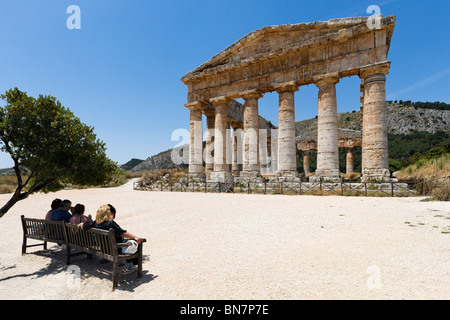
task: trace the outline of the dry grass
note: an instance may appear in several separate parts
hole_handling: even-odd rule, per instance
[[[170,183],[176,183],[180,181],[180,179],[186,177],[187,171],[187,169],[183,169],[177,168],[175,169],[164,169],[149,171],[143,173],[141,181],[145,184],[150,185],[157,182],[157,181],[161,180],[162,177],[166,176],[165,182]]]
[[[352,172],[348,174],[345,174],[341,173],[341,177],[345,179],[354,181],[358,180],[361,176],[361,173],[359,172]]]
[[[415,163],[403,169],[398,172],[396,177],[400,180],[428,180],[432,179],[445,177],[450,175],[450,153],[434,159],[421,159]]]
[[[426,195],[432,195],[434,200],[443,201],[450,201],[450,178],[445,178],[450,176],[450,154],[448,153],[438,158],[432,159],[422,158],[414,164],[407,167],[398,172],[397,177],[400,180],[416,180],[423,181],[421,187],[421,192]]]
[[[12,193],[16,190],[17,186],[17,179],[15,175],[11,175],[13,176],[0,176],[0,194],[5,194]],[[26,180],[26,179],[25,175],[22,179]]]
[[[445,179],[445,180],[437,184],[431,191],[432,197],[433,195],[434,200],[441,201],[450,201],[450,179]]]

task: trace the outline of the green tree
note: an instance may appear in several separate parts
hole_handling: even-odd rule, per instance
[[[0,210],[0,219],[17,202],[26,199],[30,194],[40,191],[45,192],[58,191],[68,184],[96,186],[111,182],[119,171],[118,165],[107,157],[105,144],[97,138],[93,131],[93,127],[86,126],[68,109],[64,107],[54,97],[41,95],[36,99],[16,88],[8,91],[0,96],[6,103],[5,107],[0,107],[0,149],[10,155],[14,163],[14,169],[17,180],[17,187],[11,198]]]
[[[431,159],[438,158],[445,154],[446,152],[445,148],[441,147],[436,147],[427,151],[426,156],[427,159]]]

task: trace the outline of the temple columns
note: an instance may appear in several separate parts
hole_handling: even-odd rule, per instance
[[[235,176],[239,176],[239,175],[242,170],[242,158],[243,154],[242,149],[242,131],[243,131],[241,127],[237,125],[232,125],[233,129],[233,146],[232,167],[232,174]]]
[[[354,170],[353,152],[354,148],[352,147],[347,147],[346,150],[346,173],[347,175],[351,174]]]
[[[304,175],[305,177],[310,174],[310,150],[302,150],[303,156],[303,161]]]
[[[260,177],[259,141],[259,124],[258,103],[258,99],[262,97],[261,93],[254,91],[245,93],[242,97],[245,101],[244,106],[244,150],[243,169],[240,174],[240,177],[247,178],[251,178]]]
[[[209,178],[218,182],[227,182],[231,177],[231,167],[228,152],[227,153],[229,142],[228,142],[230,133],[227,113],[230,100],[221,97],[211,100],[215,108],[214,152],[214,171],[208,174]]]
[[[214,172],[214,151],[215,117],[215,113],[213,110],[205,111],[206,119],[206,131],[205,138],[206,142],[205,151],[205,173]]]
[[[292,177],[297,177],[296,154],[295,118],[295,104],[294,93],[299,90],[295,84],[282,86],[276,90],[279,95],[278,143],[278,169],[276,173],[277,176]]]
[[[190,111],[190,136],[189,159],[189,176],[196,179],[200,179],[204,178],[203,169],[203,154],[202,115],[202,109],[203,105],[199,102],[194,102],[186,105]]]
[[[380,180],[385,181],[390,179],[388,159],[387,119],[386,107],[385,88],[386,75],[389,71],[389,63],[385,63],[377,66],[373,66],[361,69],[360,74],[364,90],[363,96],[362,147],[363,152],[362,165],[362,181],[375,180]]]
[[[322,179],[336,181],[340,180],[339,165],[338,140],[337,113],[336,91],[335,84],[339,82],[339,76],[327,75],[319,78],[315,79],[315,85],[319,88],[318,101],[318,137],[317,142],[318,146],[317,163],[316,175],[312,179],[318,180]]]

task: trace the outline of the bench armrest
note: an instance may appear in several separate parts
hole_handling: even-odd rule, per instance
[[[122,243],[118,243],[115,245],[119,248],[122,248],[127,247],[131,245],[132,244],[127,242],[129,241]],[[145,238],[144,238],[142,238],[142,240],[141,244],[147,241],[146,240]]]

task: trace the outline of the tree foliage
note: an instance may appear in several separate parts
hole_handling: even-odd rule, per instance
[[[5,107],[0,107],[0,146],[1,150],[8,153],[14,162],[14,169],[17,179],[17,187],[11,199],[0,210],[0,218],[18,201],[25,199],[32,193],[40,191],[47,192],[61,190],[66,184],[89,185],[94,186],[109,182],[119,170],[116,163],[107,158],[105,143],[97,139],[92,127],[85,125],[68,109],[62,106],[60,102],[54,97],[41,95],[37,98],[31,97],[16,88],[8,91],[0,96],[6,103]]]
[[[411,103],[411,101],[409,101],[409,105],[413,104],[412,105],[417,109],[418,108],[426,109],[445,110],[450,110],[450,104],[449,104],[442,102],[437,101],[435,102],[417,102]]]

